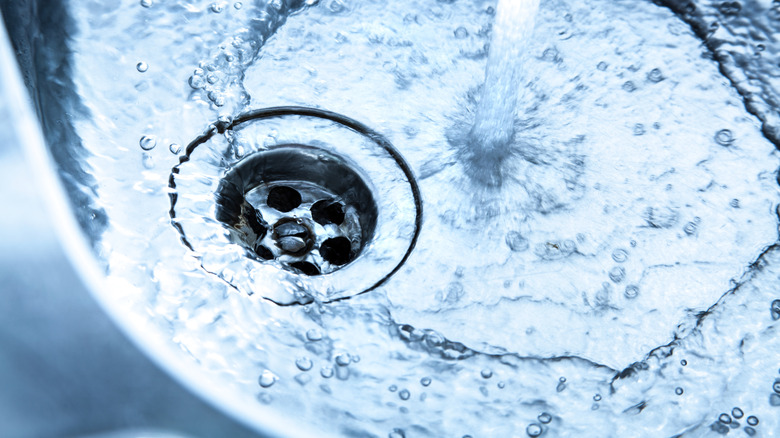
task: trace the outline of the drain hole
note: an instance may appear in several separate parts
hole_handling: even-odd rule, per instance
[[[323,226],[329,224],[341,225],[345,218],[344,206],[341,203],[330,200],[321,200],[313,204],[311,211],[313,220]]]
[[[254,250],[257,255],[261,258],[265,260],[272,260],[274,259],[274,255],[271,251],[270,249],[263,245],[257,245]]]
[[[291,263],[290,266],[300,271],[306,275],[313,276],[320,275],[320,271],[318,267],[312,263],[304,261],[298,261],[300,262]]]
[[[320,247],[320,253],[323,259],[334,265],[343,265],[351,261],[352,256],[351,243],[346,237],[338,237],[325,240]]]
[[[291,211],[301,205],[302,199],[301,194],[295,189],[285,186],[278,186],[271,189],[267,198],[267,205],[281,212],[286,213]]]
[[[239,115],[229,123],[221,123],[189,144],[169,178],[172,224],[181,234],[183,243],[201,259],[201,266],[244,293],[260,295],[278,304],[304,303],[303,295],[317,295],[327,302],[343,299],[374,289],[395,273],[408,258],[416,242],[422,222],[420,193],[410,169],[398,152],[382,135],[347,117],[317,109],[294,107],[278,107],[257,110]]]

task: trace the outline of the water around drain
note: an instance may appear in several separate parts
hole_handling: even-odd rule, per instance
[[[171,217],[185,244],[200,256],[204,269],[218,276],[234,287],[249,294],[258,294],[280,304],[341,299],[370,290],[383,282],[401,266],[414,246],[421,221],[421,202],[415,180],[403,159],[388,141],[359,123],[338,114],[305,108],[286,107],[253,111],[230,121],[220,121],[188,146],[186,154],[171,173],[170,184],[175,191],[172,195]]]

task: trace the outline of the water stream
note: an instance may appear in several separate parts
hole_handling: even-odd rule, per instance
[[[526,58],[524,54],[528,45],[527,41],[531,36],[539,0],[527,0],[517,1],[501,0],[497,6],[484,82],[480,99],[476,109],[474,124],[462,145],[465,150],[462,156],[472,165],[467,169],[474,178],[492,185],[500,185],[503,171],[500,164],[512,154],[511,148],[515,135],[515,124],[518,93],[520,89],[520,71]]]
[[[76,30],[69,37],[73,89],[85,109],[69,119],[89,156],[82,160],[97,184],[89,195],[108,218],[93,239],[111,287],[98,293],[122,306],[145,335],[163,341],[185,366],[195,368],[247,406],[266,406],[341,436],[417,437],[558,436],[705,436],[731,433],[770,436],[780,430],[780,357],[777,236],[778,154],[773,144],[773,75],[762,81],[735,63],[724,68],[699,39],[696,16],[679,17],[669,8],[651,2],[470,0],[146,1],[71,3]],[[171,223],[170,176],[191,141],[247,110],[294,104],[337,112],[365,124],[395,145],[417,176],[424,208],[421,236],[404,266],[378,289],[331,303],[328,290],[308,289],[291,280],[267,287],[307,298],[306,305],[274,305],[261,286],[249,293],[235,284],[262,284],[262,270],[246,270],[245,249],[232,244],[202,252],[187,247]],[[227,129],[195,163],[225,171],[248,153],[293,137],[293,133],[271,128],[244,136]],[[180,173],[203,192],[175,192],[187,205],[188,226],[219,243],[227,231],[213,232],[214,196],[220,179],[204,172]],[[722,26],[745,34],[754,17],[747,3]],[[378,161],[366,173],[391,180],[398,179]],[[766,88],[761,97],[749,92],[757,82]]]

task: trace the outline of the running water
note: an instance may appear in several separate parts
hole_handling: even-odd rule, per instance
[[[527,51],[528,41],[532,36],[539,0],[499,0],[495,20],[482,93],[476,111],[475,120],[467,138],[465,155],[472,165],[470,169],[473,177],[490,185],[501,184],[501,164],[511,153],[511,148],[515,135],[515,119],[520,87],[520,71],[523,65],[523,54]]]

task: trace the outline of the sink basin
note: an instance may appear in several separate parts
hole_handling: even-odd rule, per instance
[[[117,2],[4,2],[2,11],[34,113],[22,112],[26,142],[48,190],[63,242],[94,295],[120,327],[167,372],[206,401],[263,434],[278,436],[552,436],[620,436],[642,429],[664,436],[699,435],[742,427],[749,434],[778,427],[773,410],[780,402],[774,337],[780,304],[772,293],[777,273],[777,154],[770,112],[760,112],[774,91],[769,78],[758,101],[712,41],[702,50],[700,23],[711,9],[689,10],[677,4],[543,1],[519,63],[515,135],[499,165],[475,170],[468,133],[481,98],[496,13],[495,1],[435,1],[257,0],[241,2],[144,0]],[[712,11],[727,29],[741,29],[735,20],[751,20],[751,8]]]

